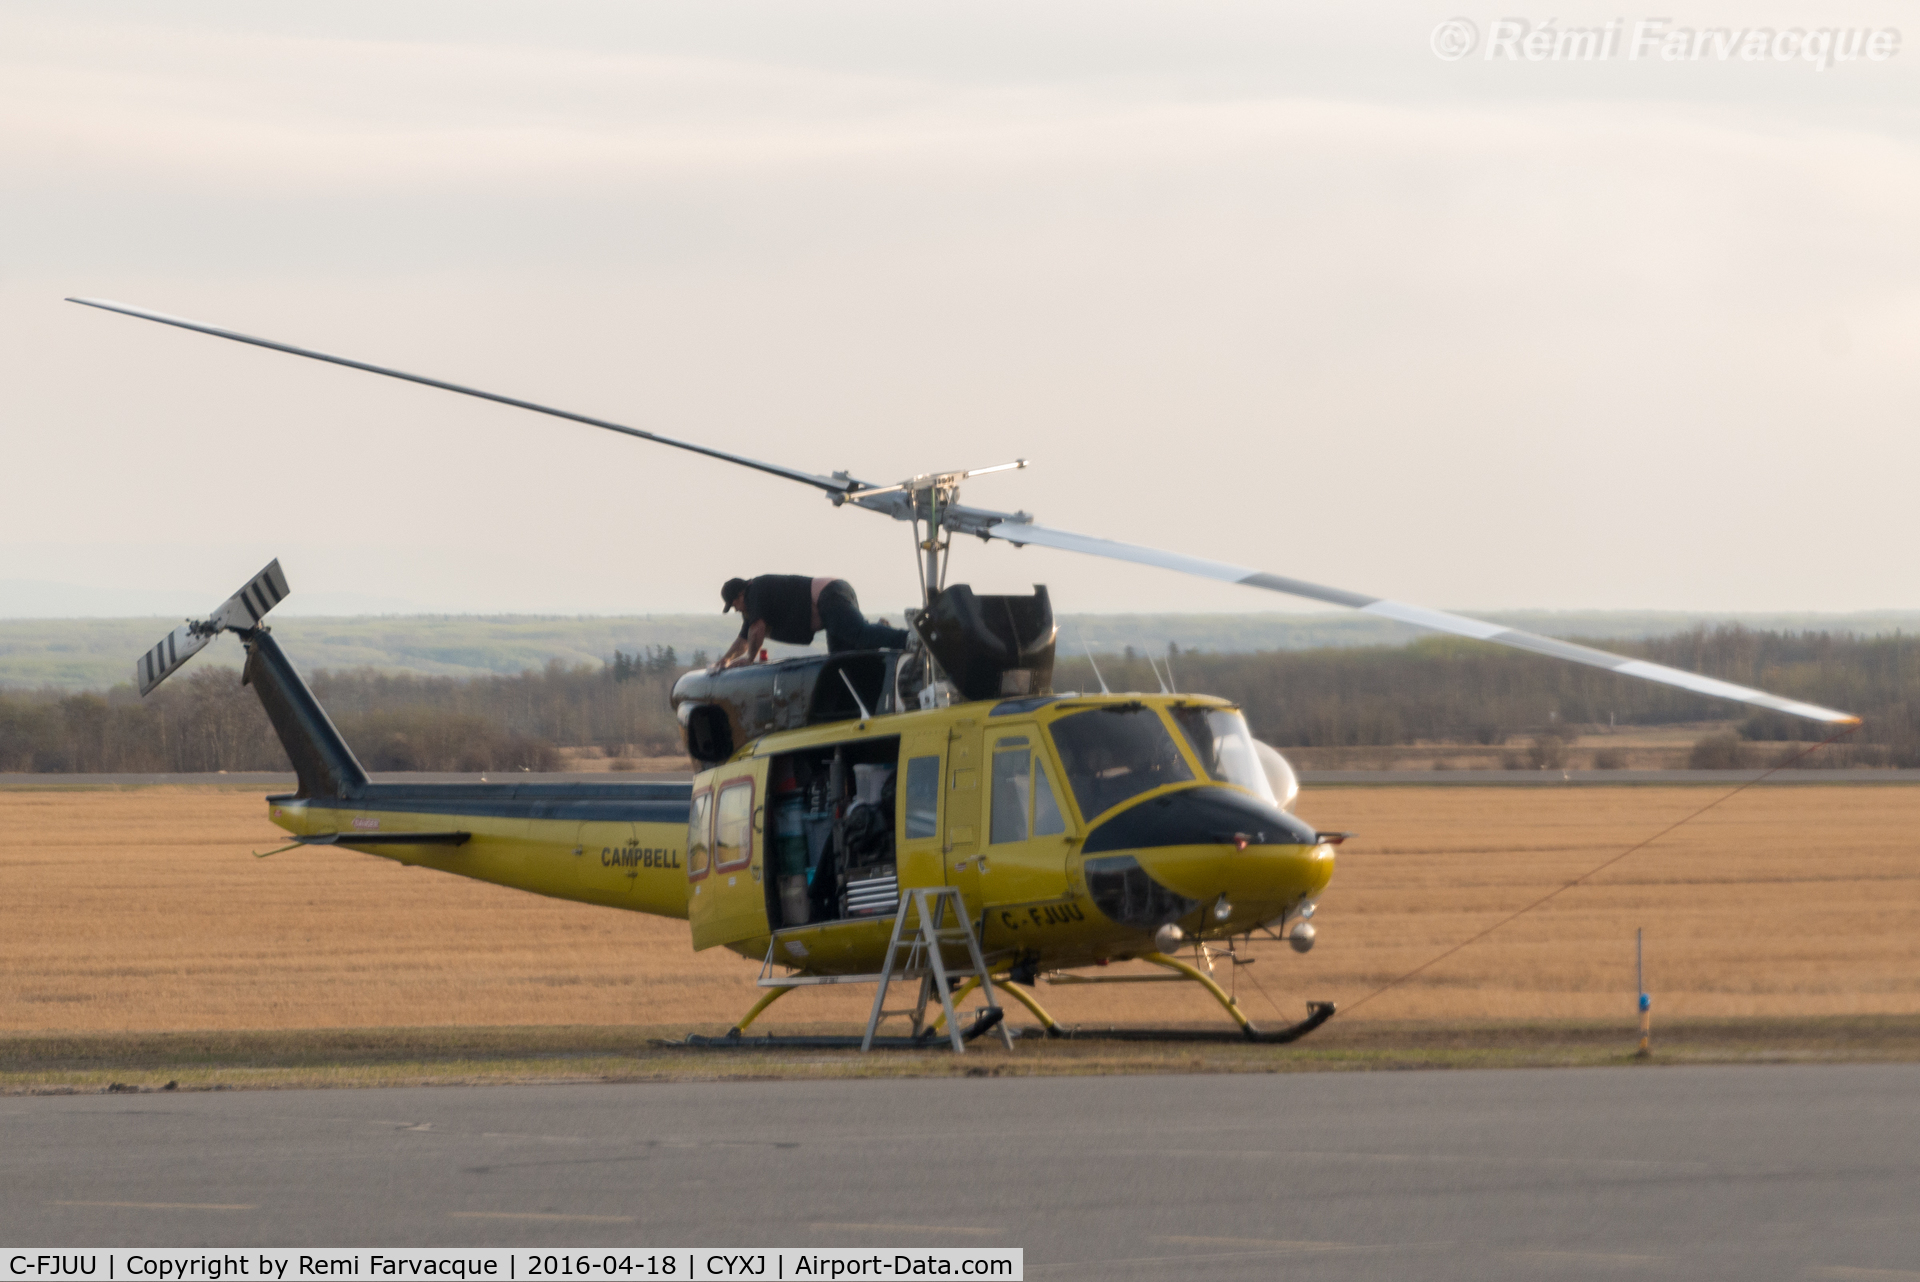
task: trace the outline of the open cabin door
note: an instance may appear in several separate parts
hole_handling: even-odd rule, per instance
[[[904,735],[900,755],[898,798],[898,881],[902,893],[914,888],[932,888],[945,884],[942,818],[946,752],[949,735],[943,730]]]
[[[764,885],[766,762],[759,758],[725,764],[697,778],[690,812],[687,851],[688,901],[693,945],[696,950],[763,937],[769,932]]]

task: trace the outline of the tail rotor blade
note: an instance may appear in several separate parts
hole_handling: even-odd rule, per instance
[[[291,591],[276,558],[217,608],[206,620],[184,622],[136,661],[135,678],[141,697],[145,696],[225,630],[252,628]]]
[[[183,623],[142,656],[135,664],[135,678],[140,696],[145,697],[160,683],[212,641],[217,631],[199,631],[203,624]]]
[[[270,610],[289,594],[287,582],[276,558],[216,610],[210,620],[221,629],[253,627]]]

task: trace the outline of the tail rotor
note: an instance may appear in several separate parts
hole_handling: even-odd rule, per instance
[[[135,675],[140,694],[144,697],[223,631],[249,629],[257,625],[265,614],[290,593],[279,562],[275,559],[222,604],[206,620],[187,620],[137,660]]]

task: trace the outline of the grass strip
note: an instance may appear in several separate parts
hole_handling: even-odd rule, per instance
[[[134,1091],[765,1079],[1335,1071],[1737,1063],[1920,1061],[1920,1016],[1832,1016],[1828,1017],[1672,1020],[1656,1031],[1652,1061],[1636,1060],[1637,1031],[1630,1023],[1568,1021],[1458,1025],[1379,1021],[1333,1024],[1292,1045],[1136,1043],[1020,1038],[1011,1052],[988,1036],[957,1057],[944,1050],[874,1053],[809,1049],[708,1051],[658,1043],[685,1037],[686,1027],[467,1027],[14,1035],[0,1039],[0,1095]],[[811,1026],[787,1031],[845,1033],[844,1026]]]

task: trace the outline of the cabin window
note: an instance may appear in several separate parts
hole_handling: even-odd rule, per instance
[[[744,780],[721,789],[715,811],[715,829],[713,843],[713,857],[716,870],[736,868],[746,863],[751,855],[751,834],[750,823],[753,795],[752,780]]]
[[[939,755],[913,757],[907,764],[906,793],[906,821],[904,835],[905,839],[928,838],[938,836],[938,813],[940,766]]]
[[[1067,715],[1053,722],[1050,729],[1072,791],[1084,818],[1088,820],[1144,792],[1168,784],[1191,781],[1194,776],[1158,713],[1143,703],[1102,706]]]
[[[703,876],[708,872],[709,852],[709,822],[711,802],[711,793],[702,792],[692,797],[687,844],[687,869],[689,881]]]

